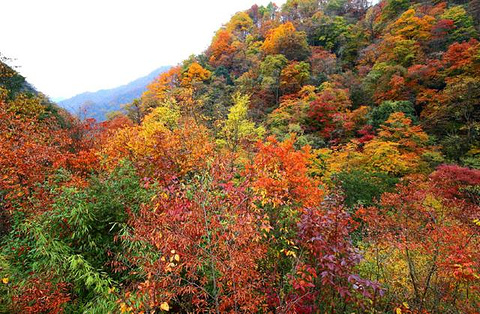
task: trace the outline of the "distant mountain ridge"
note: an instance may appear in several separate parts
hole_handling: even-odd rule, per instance
[[[94,118],[98,121],[102,121],[106,120],[106,114],[113,111],[122,110],[121,105],[132,102],[136,98],[140,97],[145,90],[148,84],[152,81],[160,74],[168,70],[171,66],[163,66],[142,77],[137,79],[125,85],[110,89],[104,89],[94,92],[85,92],[68,99],[63,100],[58,102],[58,105],[73,114],[77,114],[81,113],[85,118]]]

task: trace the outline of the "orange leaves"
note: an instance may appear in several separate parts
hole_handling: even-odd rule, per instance
[[[181,67],[172,67],[169,71],[163,73],[158,77],[149,85],[148,84],[147,89],[142,96],[142,101],[143,111],[145,112],[148,107],[153,106],[149,102],[155,101],[159,102],[167,99],[175,87],[179,86],[181,78]]]
[[[65,164],[66,158],[70,155],[68,151],[71,141],[65,130],[60,129],[56,122],[50,118],[40,120],[35,117],[21,116],[7,110],[8,105],[0,100],[0,179],[0,190],[4,190],[4,197],[7,201],[6,207],[8,211],[13,210],[10,206],[18,202],[27,202],[28,197],[42,189],[38,186],[52,175],[54,171]],[[34,210],[30,205],[23,210]]]
[[[246,12],[238,12],[232,17],[226,26],[228,31],[238,34],[240,37],[244,38],[246,34],[253,26],[253,21],[250,17]]]
[[[365,166],[385,172],[397,175],[416,171],[419,164],[422,153],[426,151],[426,146],[428,138],[427,134],[423,132],[422,128],[417,125],[412,125],[411,119],[407,118],[403,112],[396,112],[391,114],[388,120],[382,125],[377,138],[367,143],[364,149],[362,162]]]
[[[379,138],[386,140],[393,141],[399,144],[403,150],[417,153],[421,153],[422,149],[426,144],[428,137],[419,125],[412,125],[411,119],[406,117],[403,112],[396,112],[391,114],[381,127],[381,129],[378,134]]]
[[[297,32],[294,26],[290,21],[271,30],[268,34],[262,47],[266,54],[283,54],[288,60],[304,60],[310,53],[309,47],[307,42],[305,33],[301,32]]]
[[[279,40],[283,37],[292,36],[296,31],[295,27],[294,26],[291,22],[287,22],[270,31],[263,45],[263,48],[266,53],[270,53],[273,54],[278,53],[278,47]]]
[[[230,64],[230,60],[235,49],[232,45],[232,34],[226,30],[222,29],[218,31],[211,44],[208,51],[209,55],[209,62],[214,66],[218,66],[222,65],[227,66]]]
[[[390,24],[386,29],[387,33],[383,36],[383,40],[378,47],[380,51],[379,61],[391,64],[393,61],[398,64],[406,67],[411,65],[416,61],[423,60],[425,56],[423,48],[432,36],[432,29],[435,23],[435,18],[417,11],[412,8],[403,13],[396,21]]]
[[[463,71],[467,72],[480,73],[480,66],[478,62],[478,54],[480,50],[480,45],[478,41],[472,38],[469,42],[457,43],[452,44],[444,55],[443,58],[443,62],[449,73],[454,72]]]
[[[460,299],[454,301],[466,312],[470,312],[471,307],[478,307],[478,300],[473,299],[469,300],[468,286],[477,286],[480,281],[479,273],[480,269],[478,245],[477,226],[471,224],[472,216],[478,215],[480,209],[478,204],[460,191],[474,188],[480,181],[480,171],[452,165],[439,167],[428,179],[421,176],[410,177],[396,187],[396,193],[385,193],[382,197],[381,206],[359,211],[358,213],[368,226],[369,242],[379,244],[376,256],[386,256],[387,251],[397,252],[396,263],[407,267],[389,267],[384,269],[384,277],[391,283],[400,273],[410,279],[398,283],[396,289],[409,293],[416,308],[438,300],[433,291],[443,291],[442,301],[438,304],[439,308],[448,308],[453,296]],[[380,259],[376,263],[386,263]],[[434,282],[431,278],[436,278]]]
[[[107,164],[109,168],[113,168],[121,159],[126,158],[135,162],[144,176],[152,176],[160,180],[169,180],[175,177],[182,176],[191,171],[202,169],[206,164],[212,153],[213,147],[209,134],[206,128],[189,119],[185,120],[181,126],[172,130],[167,129],[163,124],[152,121],[149,124],[147,118],[147,123],[142,124],[141,126],[122,129],[115,133],[102,151],[105,155]]]
[[[377,136],[365,134],[368,140],[363,146],[359,144],[365,140],[353,140],[348,144],[333,152],[332,156],[328,157],[328,167],[334,172],[339,172],[349,169],[363,169],[370,172],[385,172],[395,176],[399,176],[420,171],[420,166],[423,165],[421,157],[423,153],[428,151],[427,146],[428,136],[419,125],[412,125],[412,121],[401,112],[396,112],[391,114],[380,128]]]
[[[209,79],[211,75],[211,72],[205,69],[199,64],[197,62],[193,62],[188,68],[182,75],[181,85],[184,87],[190,87],[196,83],[200,83],[204,81]]]
[[[376,93],[375,98],[377,102],[388,100],[409,100],[409,90],[406,85],[404,77],[394,74],[391,78],[389,84],[389,89],[380,93]]]
[[[258,143],[258,151],[252,164],[248,164],[246,171],[251,177],[253,187],[257,194],[260,195],[262,203],[271,205],[275,207],[280,205],[295,204],[302,206],[315,206],[322,200],[323,192],[321,189],[319,180],[309,177],[309,166],[313,157],[310,149],[307,145],[298,151],[294,148],[295,138],[293,136],[289,139],[280,143],[273,137],[269,137],[265,143]]]
[[[420,40],[424,41],[430,38],[433,25],[435,18],[429,15],[420,16],[414,9],[410,9],[406,11],[390,26],[392,34],[395,36],[401,36],[406,39]]]
[[[294,62],[289,63],[286,67],[282,69],[280,76],[280,87],[284,95],[298,92],[302,87],[310,78],[310,67],[308,63],[304,62],[298,62],[294,61]]]
[[[158,258],[150,259],[148,253],[130,257],[148,274],[137,291],[147,299],[151,304],[136,303],[137,310],[158,306],[167,311],[166,301],[169,305],[168,309],[176,313],[181,308],[188,307],[195,311],[222,312],[233,312],[238,311],[255,312],[263,305],[264,297],[261,292],[264,284],[256,262],[265,255],[265,245],[259,241],[261,234],[257,213],[249,200],[245,183],[239,186],[232,183],[231,169],[227,162],[216,159],[210,167],[184,184],[178,184],[174,181],[159,192],[168,195],[155,198],[152,203],[143,206],[139,213],[133,216],[130,223],[133,228],[132,239],[137,244],[147,243],[153,248],[152,255]]]
[[[208,80],[211,76],[211,72],[203,67],[198,62],[192,62],[186,70],[182,71],[181,67],[176,67],[172,68],[167,72],[162,74],[152,83],[147,87],[147,91],[142,96],[141,108],[143,115],[148,114],[151,109],[165,104],[169,102],[177,102],[183,110],[194,116],[198,115],[198,109],[202,104],[201,100],[196,97],[196,93],[204,81]]]

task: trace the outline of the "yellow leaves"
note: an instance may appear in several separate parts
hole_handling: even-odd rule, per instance
[[[474,219],[473,222],[474,224],[480,227],[480,219]]]
[[[230,109],[227,119],[223,121],[222,136],[227,144],[236,150],[240,142],[248,141],[252,142],[262,138],[265,132],[264,127],[256,127],[254,122],[250,121],[248,118],[248,108],[250,101],[250,96],[237,93],[232,96],[234,104]]]
[[[193,119],[183,118],[177,127],[173,127],[178,116],[174,111],[172,115],[162,116],[162,111],[157,108],[152,112],[140,126],[128,127],[120,130],[111,136],[103,148],[102,155],[107,157],[106,164],[112,170],[118,161],[126,158],[139,164],[143,176],[155,179],[169,179],[173,175],[179,177],[193,170],[200,169],[205,166],[213,150],[213,144],[210,138],[209,130],[204,126],[198,124]]]
[[[120,307],[121,313],[129,313],[133,311],[133,307],[132,306],[128,306],[125,302],[121,302],[123,303],[120,303]]]
[[[403,13],[391,26],[392,30],[392,35],[397,35],[401,36],[406,39],[423,40],[427,40],[431,35],[431,30],[435,21],[434,17],[427,15],[419,16],[415,10],[416,9],[411,8]]]
[[[443,214],[447,214],[448,216],[448,211],[452,210],[448,208],[445,208],[440,200],[433,195],[431,194],[427,194],[423,202],[423,205],[434,210],[439,216]]]
[[[172,250],[171,253],[173,254],[170,258],[170,262],[174,262],[174,261],[178,262],[180,261],[180,257],[179,254],[175,254],[175,250]]]
[[[381,127],[379,133],[379,137],[385,140],[389,140],[397,142],[401,145],[403,150],[413,151],[420,150],[420,148],[424,146],[428,140],[428,136],[419,125],[412,125],[412,120],[405,116],[404,112],[396,112],[391,114]]]
[[[146,116],[143,121],[143,126],[146,132],[152,134],[156,132],[161,131],[166,128],[172,130],[178,126],[178,122],[180,118],[180,108],[175,99],[167,99],[159,104],[158,107],[154,108],[151,113]]]
[[[411,125],[411,120],[402,113],[393,113],[381,128],[378,137],[365,144],[363,152],[357,154],[359,159],[357,163],[368,170],[387,172],[395,175],[404,174],[413,170],[420,165],[420,155],[425,151],[425,147],[428,137],[419,126],[415,126]]]
[[[319,150],[319,154],[323,155],[326,165],[326,175],[351,169],[359,168],[369,171],[376,171],[385,172],[396,175],[400,175],[415,171],[421,164],[421,160],[420,156],[426,151],[426,144],[428,137],[419,126],[412,126],[410,119],[406,118],[403,113],[393,113],[385,123],[379,133],[378,137],[366,143],[362,150],[357,142],[353,141],[345,145],[340,149],[335,151],[329,150]]]
[[[170,309],[169,304],[167,302],[163,302],[160,306],[161,309],[165,311],[169,311]]]
[[[42,99],[39,97],[28,97],[23,94],[19,94],[12,103],[10,101],[7,111],[17,113],[23,116],[35,117],[39,116],[45,112],[46,106],[42,104]]]
[[[5,277],[3,278],[2,279],[2,283],[4,284],[8,284],[9,282],[9,278]]]
[[[207,80],[211,77],[211,72],[208,70],[204,69],[201,65],[196,62],[193,62],[189,67],[187,71],[183,73],[183,77],[181,83],[182,87],[188,87],[195,83],[200,82]]]
[[[291,246],[292,249],[284,249],[280,250],[280,252],[285,254],[287,257],[290,256],[297,258],[296,252],[293,250],[298,250],[299,248],[293,244],[296,244],[291,239],[287,239],[282,237],[285,241],[287,245]],[[285,232],[285,233],[289,231],[285,228],[282,228],[281,231]]]
[[[114,293],[116,289],[114,288],[116,287],[112,287],[108,289],[108,294],[110,294]]]
[[[395,313],[397,314],[401,314],[405,312],[402,311],[402,308],[398,307],[395,309]],[[408,310],[409,308],[409,307],[408,303],[404,302],[402,304],[404,308]]]
[[[180,255],[174,250],[172,250],[170,251],[171,255],[168,259],[168,262],[165,256],[163,256],[159,259],[163,262],[167,262],[166,263],[164,268],[166,272],[171,272],[174,267],[178,266],[178,264],[180,261]]]
[[[253,22],[249,15],[245,12],[238,12],[233,16],[227,24],[226,27],[229,32],[240,32],[240,33],[248,31],[249,29],[253,27]]]
[[[388,141],[383,141],[373,140],[365,145],[364,152],[364,163],[369,170],[375,170],[395,174],[405,173],[409,166],[409,160],[402,155],[398,148],[399,144]]]
[[[287,238],[286,243],[293,246],[294,244],[294,242],[292,240],[288,239]],[[280,229],[285,232],[288,232],[288,229],[284,228]]]
[[[295,258],[297,257],[296,253],[293,251],[285,249],[281,249],[283,250],[279,251],[283,253],[287,256],[293,256]]]
[[[358,167],[362,165],[363,157],[362,153],[358,149],[357,143],[350,142],[338,150],[333,150],[325,148],[316,150],[317,156],[317,160],[318,168],[313,170],[317,173],[323,174],[323,180],[328,181],[330,177],[333,173],[336,173],[349,170],[349,169]]]

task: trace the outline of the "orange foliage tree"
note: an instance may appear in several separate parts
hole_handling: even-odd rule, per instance
[[[371,263],[376,264],[373,268],[374,276],[387,286],[398,305],[405,300],[416,311],[445,311],[453,306],[461,311],[470,313],[479,306],[478,289],[480,265],[478,248],[478,220],[480,209],[475,190],[480,182],[480,171],[445,165],[439,167],[427,180],[418,176],[409,178],[398,185],[396,193],[386,193],[382,196],[381,207],[374,207],[361,210],[357,213],[367,225]]]
[[[130,305],[140,311],[171,310],[177,312],[206,311],[218,313],[223,312],[254,312],[263,307],[265,299],[263,292],[264,282],[257,266],[258,260],[264,256],[266,248],[262,241],[261,224],[259,212],[253,205],[245,183],[238,185],[233,182],[228,163],[217,161],[184,185],[180,185],[175,180],[158,192],[149,205],[145,205],[138,213],[132,214],[130,223],[133,230],[130,240],[143,248],[141,254],[133,252],[130,258],[132,263],[141,267],[144,280],[135,285],[139,287],[124,297],[124,304]]]
[[[267,54],[283,54],[288,60],[298,60],[300,61],[305,59],[309,56],[310,52],[305,33],[301,32],[297,32],[294,26],[290,21],[271,30],[268,34],[262,47]]]

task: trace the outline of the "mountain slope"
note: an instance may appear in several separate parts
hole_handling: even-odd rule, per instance
[[[156,77],[160,74],[168,70],[171,66],[162,66],[145,76],[137,79],[125,85],[110,89],[106,89],[93,92],[86,92],[65,100],[58,102],[59,106],[63,107],[73,114],[78,114],[80,113],[87,118],[94,118],[99,121],[102,121],[106,119],[106,113],[114,111],[121,110],[121,105],[131,102],[134,99],[140,97],[145,90],[147,85]]]

